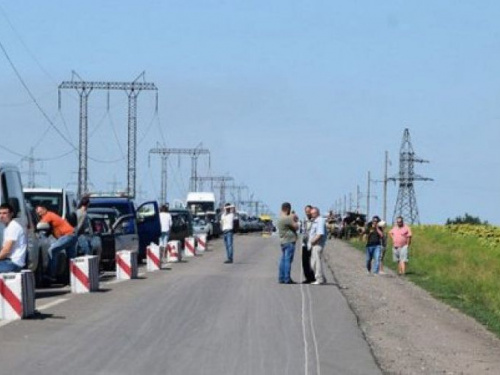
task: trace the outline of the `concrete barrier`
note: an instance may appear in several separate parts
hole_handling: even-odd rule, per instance
[[[157,245],[153,243],[151,243],[147,248],[147,271],[151,272],[156,271],[161,269],[161,253],[160,246]]]
[[[180,261],[181,260],[180,247],[180,241],[172,240],[174,241],[169,241],[167,245],[167,262],[171,263],[175,263]]]
[[[193,237],[186,237],[184,243],[184,255],[187,257],[193,257],[196,255],[195,238]]]
[[[77,257],[71,260],[70,265],[70,275],[71,293],[87,293],[99,290],[99,256],[80,256],[82,257]]]
[[[120,280],[124,280],[133,279],[137,278],[138,273],[138,269],[137,252],[129,250],[124,250],[116,252],[116,278]]]
[[[199,252],[203,252],[206,250],[207,244],[207,235],[205,234],[198,234],[197,236],[196,234],[197,243],[196,250]]]
[[[35,285],[34,276],[32,272],[28,270],[24,270],[19,273],[8,273],[0,274],[0,319],[7,320],[16,320],[26,318],[34,315],[35,309]]]

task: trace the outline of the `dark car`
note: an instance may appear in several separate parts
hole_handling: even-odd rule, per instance
[[[101,196],[97,197],[91,196],[89,208],[113,208],[119,212],[120,216],[129,215],[127,220],[122,223],[122,230],[124,234],[137,234],[139,239],[138,250],[139,260],[145,259],[146,247],[152,242],[157,244],[161,233],[158,203],[155,201],[146,202],[142,204],[136,209],[134,201],[128,197],[105,197]]]
[[[181,246],[184,246],[184,240],[185,238],[193,236],[193,218],[190,211],[185,209],[170,209],[169,212],[172,217],[172,227],[171,227],[169,240],[177,240],[181,242]]]
[[[139,238],[137,231],[136,218],[132,215],[120,215],[120,212],[112,208],[101,208],[96,207],[89,208],[87,212],[91,223],[92,228],[97,235],[100,236],[102,243],[102,250],[100,262],[101,266],[104,270],[115,270],[115,259],[117,251],[126,250],[137,250],[139,246]],[[129,230],[131,220],[133,220],[135,229],[131,234]]]

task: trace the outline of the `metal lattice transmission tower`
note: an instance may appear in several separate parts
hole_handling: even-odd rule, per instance
[[[127,169],[127,192],[130,197],[135,197],[136,193],[136,170],[137,148],[137,98],[140,92],[144,90],[152,90],[156,92],[156,112],[158,108],[158,90],[154,83],[140,82],[140,78],[144,79],[144,72],[132,82],[83,81],[75,72],[73,72],[71,81],[63,81],[59,86],[59,110],[61,106],[61,98],[60,91],[64,89],[74,89],[79,93],[80,99],[79,151],[78,188],[78,195],[81,196],[88,191],[88,97],[93,90],[118,90],[125,91],[128,97],[128,151],[127,160],[128,164]],[[74,80],[75,76],[80,80]]]
[[[414,163],[428,163],[428,161],[417,157],[414,152],[410,137],[409,129],[405,129],[400,150],[399,173],[396,177],[389,178],[390,181],[399,181],[399,187],[396,205],[394,210],[393,221],[394,223],[397,216],[403,217],[404,221],[410,224],[420,224],[419,215],[414,187],[414,181],[433,181],[433,179],[420,176],[414,173]]]
[[[46,173],[42,172],[36,171],[35,163],[41,161],[41,159],[35,158],[34,155],[34,151],[33,146],[31,149],[30,147],[30,152],[29,156],[21,158],[21,162],[27,162],[28,166],[28,171],[22,173],[28,175],[28,180],[27,187],[31,188],[35,188],[36,186],[35,177],[38,175],[46,175]]]
[[[197,183],[198,179],[197,172],[197,162],[200,155],[208,155],[209,159],[209,167],[210,165],[210,150],[202,148],[200,143],[196,148],[175,148],[157,147],[149,150],[149,154],[158,154],[162,156],[161,190],[160,199],[161,203],[166,203],[167,199],[167,159],[170,154],[183,155],[187,155],[191,157],[192,164],[191,165],[190,191],[197,191]]]
[[[238,185],[234,185],[234,184],[227,187],[230,191],[234,201],[236,201],[238,206],[240,207],[242,204],[241,202],[243,201],[242,196],[242,191],[246,189],[248,193],[248,191],[249,187],[244,184]],[[233,191],[236,191],[236,198],[234,195]]]
[[[234,181],[234,178],[230,176],[202,176],[194,178],[196,182],[202,182],[207,181],[211,183],[211,189],[218,188],[219,190],[219,207],[222,208],[226,202],[225,194],[227,186],[227,182]],[[214,185],[214,182],[218,182],[219,183]]]

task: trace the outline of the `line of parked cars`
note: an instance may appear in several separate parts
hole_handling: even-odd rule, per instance
[[[0,162],[0,203],[10,203],[15,209],[15,220],[21,224],[27,233],[28,243],[26,268],[34,272],[37,287],[47,286],[51,283],[67,284],[69,280],[69,260],[64,251],[59,253],[56,281],[51,281],[47,278],[49,261],[48,249],[55,240],[49,225],[41,222],[35,212],[36,206],[42,205],[64,218],[76,227],[77,198],[75,194],[64,189],[23,188],[18,167],[12,164]],[[115,253],[120,250],[137,250],[140,260],[144,259],[147,245],[152,242],[157,243],[161,233],[158,204],[156,201],[146,202],[137,207],[131,198],[124,196],[91,196],[88,211],[89,222],[77,245],[77,255],[83,254],[82,240],[90,244],[91,254],[99,256],[102,270],[115,270]],[[187,209],[171,209],[173,222],[170,239],[184,242],[184,238],[194,235],[193,217]],[[0,223],[0,244],[3,237],[4,226]]]
[[[238,212],[239,226],[239,232],[241,233],[258,232],[262,232],[266,227],[266,223],[259,218],[254,216],[250,216],[244,212]]]

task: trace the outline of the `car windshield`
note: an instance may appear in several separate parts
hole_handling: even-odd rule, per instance
[[[54,212],[60,216],[62,216],[63,204],[62,197],[62,193],[56,192],[47,192],[43,193],[35,192],[24,192],[25,198],[30,204],[34,208],[40,205],[46,208],[50,211]]]
[[[91,201],[89,207],[97,207],[108,208],[112,208],[116,210],[120,213],[120,216],[134,213],[130,211],[130,207],[128,203],[124,202],[125,203],[109,202]]]

